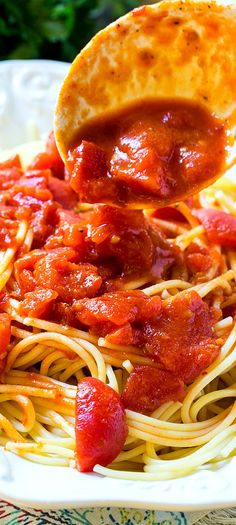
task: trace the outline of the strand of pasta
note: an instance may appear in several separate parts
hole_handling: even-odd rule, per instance
[[[192,229],[193,229],[199,225],[199,222],[197,218],[192,214],[191,210],[187,204],[183,202],[180,202],[177,207],[177,208],[184,216],[190,225]]]
[[[197,420],[197,417],[199,412],[203,407],[212,402],[213,402],[227,398],[232,398],[236,397],[236,386],[235,384],[235,388],[231,387],[228,387],[228,388],[215,391],[209,393],[200,397],[191,407],[190,413],[193,421]]]
[[[32,335],[16,344],[16,346],[11,351],[8,355],[6,370],[9,370],[13,365],[16,359],[21,352],[27,351],[27,348],[33,344],[42,342],[50,345],[54,342],[61,344],[66,348],[70,349],[82,358],[85,362],[89,369],[91,373],[94,377],[102,377],[102,380],[104,380],[105,370],[105,364],[101,355],[96,349],[91,350],[91,346],[89,352],[83,348],[80,344],[71,338],[62,334],[51,332],[41,333]]]
[[[167,290],[173,288],[177,288],[181,290],[183,290],[191,288],[191,283],[183,281],[179,279],[172,279],[174,280],[164,281],[158,283],[142,290],[145,294],[150,296],[155,295],[162,292],[163,290]]]
[[[35,412],[34,407],[32,402],[29,398],[24,395],[18,394],[20,395],[7,395],[1,394],[0,396],[1,410],[3,402],[5,409],[7,409],[8,413],[15,418],[22,420],[22,422],[19,427],[18,430],[22,432],[29,432],[33,426],[35,422]],[[12,405],[9,401],[15,401],[19,406],[21,410],[19,410]]]
[[[162,219],[160,219],[154,218],[153,220],[155,224],[165,231],[173,233],[177,235],[186,234],[184,233],[188,232],[188,229],[184,227],[179,224],[177,226],[177,224],[170,221],[166,221]]]
[[[185,429],[178,430],[177,425],[179,423],[168,423],[172,425],[171,430],[167,429],[161,429],[158,425],[156,426],[146,425],[141,418],[136,417],[134,421],[128,416],[127,418],[129,426],[129,434],[133,437],[159,445],[166,446],[181,447],[181,448],[197,446],[205,443],[222,429],[231,424],[234,420],[235,414],[235,410],[226,409],[220,416],[218,423],[212,424],[210,419],[207,426],[203,429],[197,429],[193,427],[191,430],[184,431]],[[181,422],[179,425],[182,426]]]
[[[222,445],[226,446],[232,439],[232,436],[236,434],[236,425],[231,425],[230,427],[222,431],[198,450],[182,458],[171,461],[156,460],[149,458],[145,454],[143,458],[146,464],[145,468],[145,472],[137,472],[119,471],[98,465],[94,466],[94,472],[103,475],[118,479],[139,480],[148,480],[153,481],[157,480],[172,479],[191,472],[198,467],[221,455]]]
[[[182,418],[185,423],[192,421],[192,418],[190,412],[192,403],[194,399],[198,397],[200,393],[205,387],[209,383],[215,378],[234,365],[236,361],[236,347],[230,352],[232,348],[236,341],[236,325],[235,325],[223,346],[220,355],[210,367],[206,371],[206,375],[195,380],[188,392],[184,400],[181,411]]]
[[[9,450],[29,460],[44,464],[69,466],[73,465],[75,442],[75,401],[76,387],[66,383],[72,376],[80,380],[87,372],[107,383],[118,392],[122,391],[126,379],[136,363],[156,366],[151,359],[143,355],[143,350],[132,346],[114,345],[104,338],[96,338],[85,331],[38,319],[24,318],[19,315],[19,301],[10,300],[8,310],[14,321],[25,328],[12,325],[12,336],[16,339],[8,354],[8,371],[5,377],[6,384],[0,386],[0,400],[2,411],[0,442]],[[144,467],[145,472],[129,473],[97,466],[94,471],[116,477],[135,479],[166,479],[190,472],[205,463],[227,457],[232,453],[236,436],[236,404],[230,405],[236,394],[236,328],[234,327],[223,346],[219,358],[206,370],[206,374],[190,385],[184,402],[166,402],[149,417],[126,410],[129,433],[125,448],[114,461],[115,469]],[[187,290],[196,290],[203,299],[212,292],[212,302],[219,307],[232,303],[227,295],[232,294],[236,273],[235,254],[226,252],[225,262],[222,266],[226,271],[213,279],[216,270],[214,266],[205,276],[205,282],[192,286],[187,272],[172,271],[176,278],[156,283],[143,289],[147,295],[161,294],[162,298],[170,298]],[[193,240],[203,246],[208,246],[204,227],[200,225],[184,202],[177,207],[189,222],[188,227],[154,219],[159,226],[177,236],[174,242],[184,251]],[[13,252],[6,252],[0,263],[0,288],[5,286],[12,273],[14,256]],[[18,230],[18,246],[23,243],[25,251],[30,250],[33,239],[32,231],[20,223]],[[214,328],[217,335],[226,334],[233,322],[232,316],[217,322]],[[147,277],[127,282],[124,289],[135,289],[150,284]],[[218,206],[221,190],[215,188],[211,194],[205,194],[205,199],[212,195]],[[30,369],[37,364],[41,373],[25,373],[23,368]],[[222,202],[226,208],[232,204],[226,197]],[[222,400],[227,400],[227,405],[221,404]],[[199,413],[204,420],[198,421]],[[51,379],[51,374],[59,380]]]
[[[200,237],[205,234],[205,230],[203,226],[199,225],[185,233],[182,234],[176,237],[175,242],[179,247],[183,252],[195,238],[196,239],[202,238]]]
[[[4,286],[5,287],[11,276],[13,271],[13,264],[10,262],[7,267],[3,273],[1,273],[0,278],[0,290],[3,290]]]

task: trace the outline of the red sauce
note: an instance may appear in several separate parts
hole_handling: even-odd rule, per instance
[[[212,327],[215,321],[214,313],[195,291],[187,291],[182,294],[178,294],[172,299],[163,301],[157,296],[151,298],[147,296],[140,290],[134,290],[107,294],[102,296],[78,301],[76,307],[78,320],[90,328],[91,332],[105,337],[114,344],[125,345],[133,344],[142,347],[161,368],[166,370],[188,384],[198,377],[201,371],[209,366],[219,354],[220,346],[213,333]]]
[[[149,413],[156,409],[160,405],[169,401],[183,400],[185,394],[185,390],[183,381],[171,373],[166,370],[162,370],[151,366],[140,365],[134,367],[134,369],[129,376],[122,395],[122,400],[125,407],[136,412]]]
[[[106,338],[112,345],[138,345],[141,356],[149,359],[152,366],[136,366],[124,388],[122,400],[108,387],[99,382],[94,387],[94,379],[86,378],[86,392],[78,390],[76,404],[77,466],[82,470],[91,469],[94,461],[110,461],[117,454],[126,436],[123,407],[148,413],[165,401],[182,399],[185,393],[184,385],[193,381],[219,355],[220,345],[213,331],[216,314],[195,291],[186,291],[164,301],[158,296],[150,297],[141,290],[124,289],[136,278],[145,284],[174,278],[174,273],[187,272],[190,282],[206,280],[208,271],[214,270],[218,276],[224,263],[223,255],[217,252],[214,246],[202,247],[193,242],[183,251],[162,232],[157,219],[182,222],[186,219],[176,208],[165,206],[148,215],[142,211],[101,204],[94,205],[90,211],[75,213],[76,195],[67,182],[68,174],[61,163],[52,134],[50,135],[45,154],[38,155],[24,173],[17,156],[0,165],[0,248],[17,247],[14,272],[0,296],[0,306],[4,309],[9,298],[18,299],[20,315],[46,319],[74,326]],[[98,194],[117,204],[135,204],[145,198],[153,205],[153,195],[163,196],[167,190],[185,191],[190,179],[197,182],[197,169],[206,177],[218,173],[223,157],[225,135],[223,125],[198,107],[184,103],[155,104],[143,108],[139,106],[114,117],[106,129],[104,122],[87,131],[86,140],[76,150],[75,167],[71,182],[73,187],[78,183],[83,190],[98,200]],[[235,248],[236,222],[234,217],[218,210],[193,209],[194,213],[203,224],[210,241]],[[0,380],[6,364],[7,350],[10,339],[10,316],[0,312]],[[21,219],[26,219],[33,232],[33,243],[28,253],[27,243],[16,246],[16,235]],[[105,442],[104,455],[100,456],[99,447],[90,448],[90,463],[86,462],[88,429]],[[93,410],[89,421],[83,408],[87,404],[93,386],[102,398]],[[180,155],[183,147],[188,148],[192,166],[187,169]],[[113,418],[114,410],[107,410],[104,427],[102,417],[110,399],[118,412],[120,419]],[[113,441],[109,438],[110,454],[106,444],[107,430],[113,433]],[[74,359],[75,353],[66,350],[67,358]],[[61,393],[57,388],[56,401],[61,402]],[[126,163],[127,170],[119,167]],[[127,150],[121,154],[124,144]],[[197,150],[200,157],[194,156]]]
[[[67,167],[71,175],[70,183],[74,191],[80,194],[81,201],[94,203],[101,202],[140,208],[160,206],[181,200],[191,194],[195,193],[218,177],[223,170],[226,147],[226,135],[223,122],[211,115],[205,108],[185,100],[174,101],[170,100],[159,101],[153,100],[144,100],[115,113],[92,120],[83,127],[72,145],[68,156]]]
[[[11,317],[6,313],[0,313],[0,375],[1,375],[5,368],[7,355],[7,349],[10,342],[11,332]]]

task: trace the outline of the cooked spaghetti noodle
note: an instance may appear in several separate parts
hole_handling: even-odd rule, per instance
[[[216,184],[201,192],[195,199],[195,204],[181,203],[173,209],[181,220],[168,219],[168,207],[163,217],[150,211],[145,212],[146,219],[164,236],[174,249],[178,248],[178,256],[163,274],[155,279],[148,272],[119,280],[118,289],[142,290],[146,297],[160,297],[161,301],[170,302],[185,296],[187,292],[196,292],[206,305],[217,313],[213,325],[214,336],[220,346],[219,356],[186,387],[184,399],[166,401],[149,414],[142,413],[126,408],[128,435],[124,448],[108,467],[95,465],[94,472],[118,478],[149,480],[164,480],[189,474],[204,465],[210,465],[227,459],[234,455],[236,447],[236,327],[235,322],[236,286],[236,254],[230,242],[228,246],[211,241],[204,225],[192,211],[195,206],[202,210],[209,208],[236,216],[235,200],[236,184],[223,177]],[[12,202],[19,191],[22,174],[21,170],[18,179],[7,190],[2,189],[4,208],[1,212],[4,235],[10,237],[9,246],[1,247],[0,270],[0,283],[2,312],[11,317],[11,340],[5,353],[1,357],[4,366],[0,388],[0,443],[5,449],[31,461],[48,465],[73,467],[75,463],[75,408],[77,383],[89,375],[107,384],[121,395],[129,377],[138,366],[160,367],[151,354],[143,351],[142,345],[129,344],[118,344],[104,334],[91,332],[79,323],[70,327],[63,316],[61,324],[57,317],[42,315],[32,317],[29,303],[27,311],[25,299],[30,292],[29,282],[23,294],[18,275],[28,276],[33,266],[19,265],[34,253],[38,256],[48,243],[49,248],[57,249],[55,233],[56,226],[47,233],[46,240],[41,248],[37,247],[37,224],[32,219],[12,217],[11,201],[8,193],[18,185],[11,196]],[[82,224],[86,223],[88,211],[82,211]],[[32,177],[32,168],[28,168],[28,178]],[[190,257],[188,262],[187,255],[196,254],[198,258]],[[56,230],[57,242],[60,237],[60,231]],[[45,187],[37,190],[39,192],[48,191]],[[23,183],[27,186],[27,173]],[[202,269],[192,267],[203,264]],[[0,171],[5,169],[5,165],[0,165]],[[24,204],[22,199],[20,205],[24,211]],[[117,238],[113,238],[112,243],[117,244]],[[31,194],[29,188],[24,195]]]

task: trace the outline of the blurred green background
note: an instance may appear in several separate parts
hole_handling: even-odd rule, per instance
[[[95,33],[110,22],[135,7],[142,5],[145,1],[133,0],[28,0],[0,0],[0,59],[30,59],[41,58],[68,61],[72,61],[78,52]]]

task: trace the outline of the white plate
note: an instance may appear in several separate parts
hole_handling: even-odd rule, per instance
[[[148,509],[175,510],[198,510],[206,508],[219,508],[236,505],[235,477],[236,458],[213,470],[204,469],[193,475],[176,480],[160,482],[136,482],[104,478],[94,474],[81,474],[72,469],[59,467],[46,467],[26,461],[10,453],[1,452],[0,457],[0,497],[21,506],[27,506],[37,508],[57,508],[105,506],[121,506]],[[10,148],[29,140],[36,139],[51,129],[53,110],[59,86],[68,69],[68,65],[58,62],[40,61],[8,61],[0,63],[0,149]]]
[[[12,61],[4,61],[0,62],[0,150],[13,147],[18,144],[37,139],[46,133],[51,130],[53,112],[58,92],[63,79],[68,71],[69,64],[60,62],[43,60],[16,60]]]

